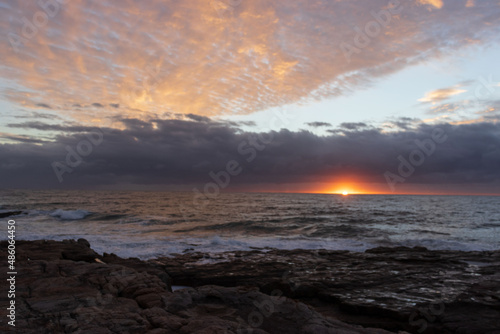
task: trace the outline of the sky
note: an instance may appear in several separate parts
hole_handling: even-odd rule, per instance
[[[500,4],[500,0],[325,0],[291,1],[238,0],[144,1],[76,0],[0,1],[0,188],[187,190],[210,198],[223,191],[416,194],[500,194]]]

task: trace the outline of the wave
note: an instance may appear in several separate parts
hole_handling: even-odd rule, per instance
[[[88,216],[91,215],[91,212],[84,210],[66,210],[58,209],[49,214],[53,217],[57,217],[61,219],[62,220],[78,220],[83,219]]]

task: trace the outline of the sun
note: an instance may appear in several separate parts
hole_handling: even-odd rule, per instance
[[[342,191],[342,195],[345,196],[349,195],[349,192],[347,191]]]

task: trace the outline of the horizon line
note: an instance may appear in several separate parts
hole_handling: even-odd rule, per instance
[[[346,195],[340,192],[316,191],[318,192],[310,191],[254,191],[250,190],[246,191],[236,191],[226,190],[221,192],[221,194],[239,193],[242,194],[246,193],[265,194],[301,194],[324,195],[336,195],[345,197],[354,196],[367,195],[390,196],[492,196],[499,197],[500,193],[414,193],[410,192],[404,193],[394,193],[372,192],[349,192]],[[0,188],[0,191],[63,191],[94,191],[99,192],[103,191],[120,192],[159,192],[157,193],[165,192],[188,193],[192,193],[192,190],[167,190],[145,189],[53,189],[31,189],[27,188],[5,189]]]

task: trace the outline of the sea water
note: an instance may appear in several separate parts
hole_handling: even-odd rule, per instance
[[[144,259],[186,252],[217,252],[258,249],[323,249],[361,251],[378,246],[422,246],[432,249],[467,250],[487,250],[500,249],[500,197],[484,196],[341,195],[325,194],[225,193],[203,200],[188,192],[86,191],[49,191],[3,190],[0,194],[0,212],[23,211],[19,215],[3,219],[4,231],[8,219],[16,220],[16,238],[20,240],[49,239],[56,240],[86,238],[97,252],[113,253],[125,257],[138,257]]]

